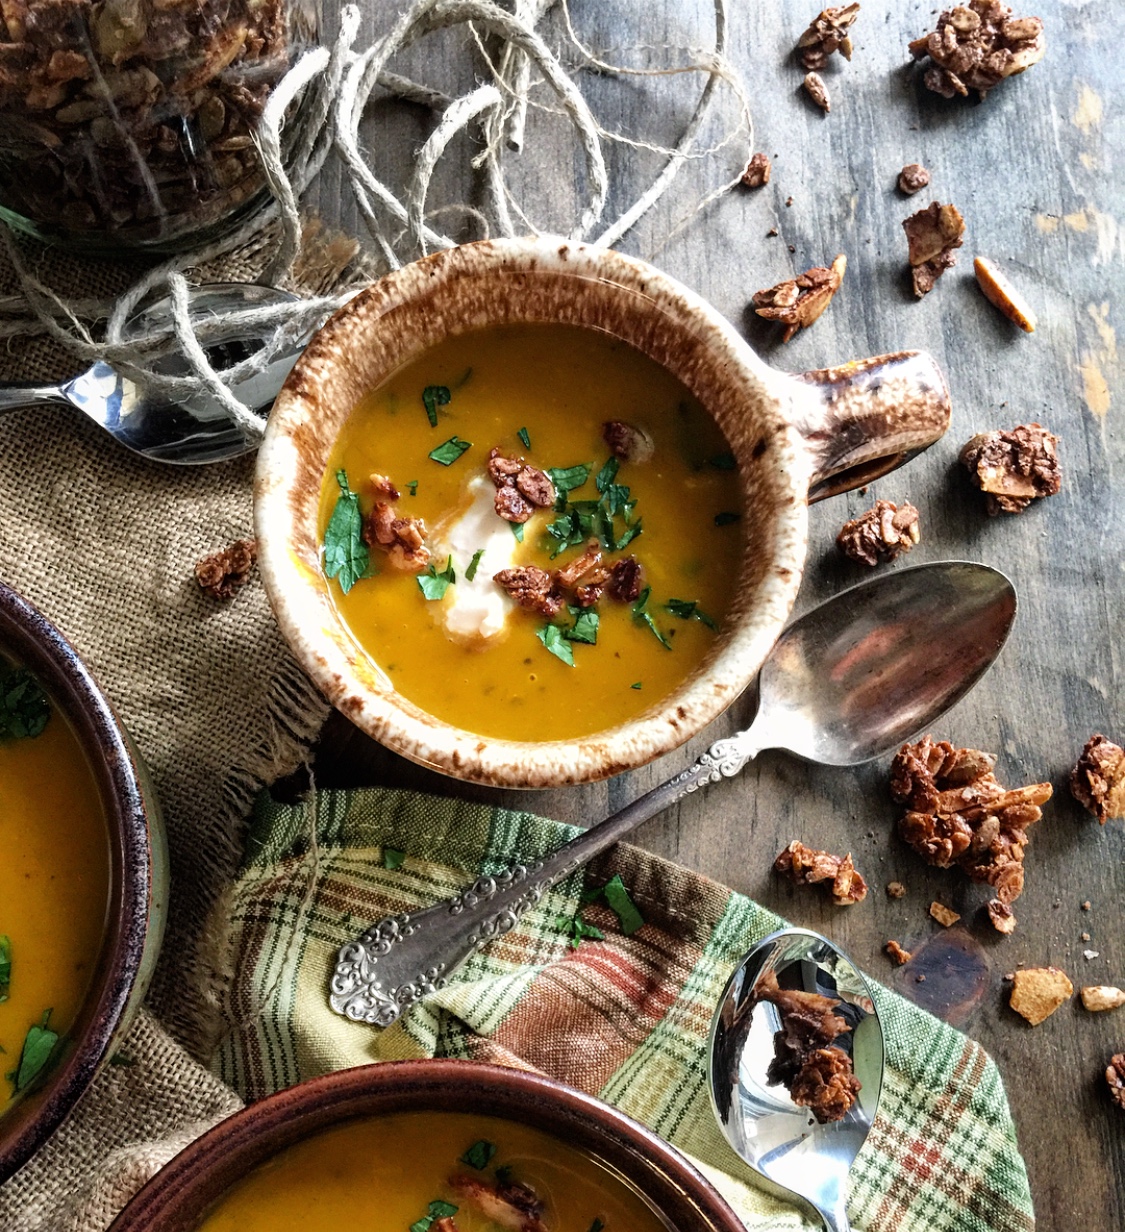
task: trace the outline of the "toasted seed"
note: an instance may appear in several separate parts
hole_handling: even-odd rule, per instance
[[[974,269],[977,280],[984,296],[1008,318],[1026,332],[1034,332],[1037,322],[1034,312],[1023,297],[1003,274],[986,258],[978,257],[974,259]]]

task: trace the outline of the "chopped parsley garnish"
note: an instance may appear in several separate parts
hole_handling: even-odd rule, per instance
[[[634,690],[642,690],[642,681],[636,681],[629,687]]]
[[[492,1142],[485,1140],[478,1140],[472,1144],[464,1154],[460,1157],[460,1161],[479,1171],[483,1171],[488,1165],[496,1153],[497,1147]]]
[[[9,937],[5,935],[0,935],[0,1002],[7,1001],[9,992],[11,973],[11,942]]]
[[[521,427],[518,432],[517,435],[525,448],[530,450],[531,446],[530,438],[526,427]]]
[[[428,386],[423,390],[422,397],[428,420],[432,427],[436,427],[438,423],[438,414],[437,407],[448,405],[452,397],[449,388],[444,386]]]
[[[563,481],[564,471],[549,471],[559,493],[554,510],[560,515],[547,528],[547,535],[555,541],[550,554],[553,559],[569,548],[585,544],[592,537],[596,537],[604,551],[620,551],[642,531],[641,520],[632,521],[636,502],[630,499],[630,488],[614,482],[619,465],[616,458],[610,457],[596,477],[596,486],[600,495],[597,500],[567,501],[569,489]],[[581,472],[582,484],[587,480],[591,467],[567,468]],[[619,517],[623,524],[619,531],[615,521]]]
[[[583,464],[562,468],[549,468],[547,472],[560,496],[564,497],[568,492],[583,487],[588,480],[592,466]]]
[[[345,470],[341,468],[336,475],[340,495],[325,530],[324,543],[324,571],[328,578],[336,577],[343,592],[347,594],[358,581],[369,576],[373,573],[369,550],[362,537],[363,520],[357,494],[351,491]]]
[[[596,477],[595,484],[599,493],[604,493],[613,482],[617,474],[620,465],[617,457],[611,456],[604,464]]]
[[[16,1092],[23,1090],[41,1073],[46,1066],[59,1039],[59,1035],[49,1027],[49,1020],[53,1010],[46,1009],[39,1024],[33,1025],[29,1028],[23,1044],[17,1069],[6,1076],[13,1082]]]
[[[415,497],[417,495],[418,483],[419,481],[415,479],[407,482],[405,485],[411,497]]]
[[[741,514],[736,512],[724,511],[715,515],[714,520],[715,526],[720,527],[735,523],[741,521]]]
[[[429,1203],[428,1214],[409,1226],[409,1232],[428,1232],[432,1224],[437,1220],[450,1217],[456,1213],[459,1208],[455,1205],[442,1200],[435,1200]]]
[[[468,567],[465,572],[465,579],[470,582],[474,580],[480,561],[484,554],[485,549],[478,549],[474,554]]]
[[[645,921],[632,899],[619,874],[617,874],[601,888],[607,904],[617,916],[623,933],[628,937],[644,926]]]
[[[517,542],[523,543],[524,538],[524,525],[521,523],[509,522],[513,534]]]
[[[600,617],[594,608],[581,608],[570,606],[569,611],[575,618],[575,625],[562,630],[564,636],[567,640],[592,645],[596,644],[600,621]]]
[[[428,600],[441,600],[444,596],[450,585],[456,583],[456,575],[453,566],[452,554],[450,555],[444,569],[438,573],[435,566],[432,562],[425,572],[416,577],[417,583],[424,596]]]
[[[428,456],[433,460],[444,466],[448,466],[457,460],[470,448],[472,443],[460,439],[455,435],[447,441],[430,452]]]
[[[552,654],[570,667],[575,667],[571,643],[566,638],[564,633],[557,625],[548,624],[536,631],[536,635],[546,649]]]
[[[698,602],[671,598],[664,606],[671,614],[685,620],[697,620],[713,631],[717,630],[718,626],[714,620],[698,606]]]
[[[392,871],[401,868],[404,862],[406,853],[400,850],[384,847],[382,864],[384,868]]]
[[[556,917],[556,927],[568,937],[571,948],[577,949],[583,939],[604,940],[604,934],[599,928],[584,921],[578,914],[572,916],[560,915]]]
[[[37,737],[45,728],[50,716],[50,703],[34,677],[25,668],[17,668],[6,674],[0,673],[0,737],[22,738]]]
[[[736,461],[732,453],[728,452],[711,457],[707,461],[709,466],[715,469],[725,471],[732,471],[736,469]]]
[[[647,609],[651,594],[651,587],[645,587],[632,607],[632,615],[634,620],[648,628],[667,650],[672,650],[671,643],[656,625],[651,614]]]

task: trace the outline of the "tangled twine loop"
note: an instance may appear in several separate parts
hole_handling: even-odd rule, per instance
[[[672,67],[632,69],[611,64],[586,47],[575,32],[566,0],[514,0],[511,12],[488,0],[416,0],[385,36],[363,50],[355,50],[361,16],[358,6],[346,5],[334,45],[307,51],[275,86],[258,121],[256,141],[270,200],[267,206],[223,239],[164,261],[145,274],[112,304],[67,302],[31,273],[11,232],[3,227],[3,238],[23,294],[0,300],[0,338],[44,332],[86,364],[103,359],[131,379],[176,401],[206,390],[216,397],[251,441],[259,439],[266,424],[233,394],[231,387],[259,373],[355,294],[356,289],[230,312],[221,322],[192,321],[186,271],[236,251],[273,222],[279,233],[278,248],[259,281],[278,284],[287,278],[300,251],[302,224],[298,203],[333,151],[340,157],[354,201],[386,269],[393,269],[432,250],[453,247],[458,242],[435,228],[438,216],[452,211],[473,220],[484,234],[516,235],[515,214],[523,231],[539,232],[513,194],[505,177],[504,155],[524,149],[528,108],[566,116],[573,128],[585,160],[587,193],[569,237],[611,247],[663,198],[687,160],[707,158],[737,141],[739,150],[735,177],[696,201],[683,225],[736,184],[752,150],[753,130],[745,88],[727,58],[727,0],[715,0],[715,45]],[[706,75],[697,103],[675,146],[668,148],[604,129],[573,78],[536,29],[558,1],[569,45],[578,51],[579,67],[610,75],[650,76],[689,72]],[[400,195],[379,179],[360,145],[359,126],[376,87],[401,100],[431,108],[439,120],[415,157],[413,174]],[[455,98],[389,70],[390,60],[432,32],[466,25],[492,79]],[[484,177],[488,213],[462,203],[427,211],[427,198],[434,171],[453,138],[473,126],[481,134],[483,147],[472,164]],[[661,155],[665,163],[645,191],[612,222],[602,225],[610,185],[602,143],[607,140]],[[206,355],[208,341],[235,328],[263,338],[264,346],[240,362],[217,370]],[[719,143],[702,149],[696,144],[720,84],[734,92],[739,117]],[[170,323],[140,332],[125,327],[143,300],[161,295],[170,301]],[[183,376],[157,372],[152,364],[172,345],[182,353],[189,369]],[[284,155],[282,133],[299,97],[302,122]],[[554,104],[539,103],[532,95],[544,83],[554,95]],[[95,338],[88,323],[105,320],[104,338]]]

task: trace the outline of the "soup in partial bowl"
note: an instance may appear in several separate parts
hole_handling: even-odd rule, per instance
[[[124,732],[75,651],[42,615],[0,583],[0,851],[0,1060],[0,1182],[23,1165],[64,1119],[124,1033],[145,989],[160,937],[164,896],[162,839],[153,801]]]

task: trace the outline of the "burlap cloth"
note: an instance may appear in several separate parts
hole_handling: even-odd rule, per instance
[[[108,1067],[49,1146],[0,1189],[0,1227],[6,1232],[104,1229],[113,1199],[80,1217],[77,1208],[97,1178],[124,1166],[124,1182],[157,1167],[202,1126],[237,1108],[239,1100],[192,1058],[210,1057],[219,1028],[206,924],[213,904],[240,864],[243,819],[261,785],[297,766],[326,715],[326,706],[290,658],[259,586],[249,586],[230,604],[204,598],[192,576],[196,559],[252,531],[252,457],[216,466],[182,468],[149,463],[129,453],[75,409],[42,408],[0,416],[0,576],[43,610],[77,646],[135,740],[152,773],[168,830],[172,886],[165,943],[147,1004],[157,1019],[143,1014],[122,1047],[133,1065]],[[50,285],[75,297],[112,295],[125,287],[139,271],[33,252]],[[79,366],[47,341],[19,339],[0,352],[0,380],[47,381],[73,375]],[[265,258],[256,247],[207,272],[208,279],[250,280]],[[307,271],[308,282],[339,276],[341,260],[329,255],[327,267]],[[9,264],[0,255],[0,294],[17,290]]]

